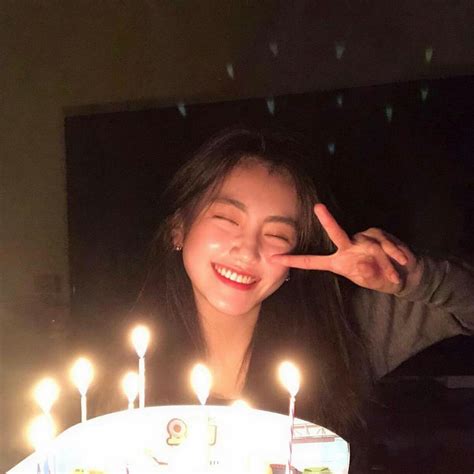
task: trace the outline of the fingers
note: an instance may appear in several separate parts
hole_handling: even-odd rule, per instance
[[[375,228],[371,228],[361,233],[361,235],[364,235],[377,241],[388,256],[393,259],[402,266],[407,264],[408,260],[411,255],[411,253],[403,244],[400,240],[393,236],[380,229]],[[355,240],[358,238],[355,236]]]
[[[299,255],[273,255],[271,258],[272,263],[277,263],[289,267],[302,269],[309,270],[321,270],[332,271],[332,256]]]
[[[358,234],[355,238],[355,241],[363,245],[366,253],[373,257],[376,262],[376,266],[381,270],[387,279],[393,283],[398,284],[400,283],[400,276],[393,264],[386,250],[375,240],[362,234]],[[359,266],[359,270],[364,277],[364,278],[368,279],[372,277],[375,271],[373,265],[369,262],[363,262]]]
[[[314,211],[319,221],[331,240],[336,246],[338,249],[342,249],[347,248],[351,245],[351,241],[349,237],[345,231],[341,228],[335,219],[324,204],[316,204],[314,207]]]

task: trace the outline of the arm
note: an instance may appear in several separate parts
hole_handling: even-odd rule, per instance
[[[367,345],[374,377],[379,378],[392,370],[416,353],[437,342],[453,336],[474,334],[474,272],[466,266],[447,261],[436,261],[425,256],[422,260],[423,268],[421,280],[416,287],[406,289],[395,295],[390,295],[356,287],[352,302],[353,315],[357,318]]]
[[[325,206],[318,204],[314,209],[319,221],[338,250],[329,256],[311,255],[283,255],[273,256],[273,260],[286,266],[312,270],[326,270],[346,278],[358,286],[354,291],[351,310],[358,322],[367,345],[373,373],[376,378],[382,376],[419,351],[443,339],[460,334],[472,334],[474,330],[474,272],[461,264],[444,261],[437,262],[426,257],[419,259],[397,238],[379,229],[369,229],[350,238],[334,219]]]

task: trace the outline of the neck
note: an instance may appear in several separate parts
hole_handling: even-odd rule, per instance
[[[199,310],[199,314],[207,351],[207,362],[214,377],[214,395],[226,398],[238,398],[245,382],[248,363],[248,351],[260,308],[259,307],[244,315],[235,315],[217,314],[217,310],[203,312]]]

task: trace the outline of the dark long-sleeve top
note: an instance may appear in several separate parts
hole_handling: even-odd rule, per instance
[[[438,261],[425,257],[423,258],[424,270],[420,284],[416,288],[393,295],[389,295],[360,288],[355,288],[351,304],[352,314],[357,319],[366,342],[371,371],[374,379],[378,379],[394,369],[407,359],[431,345],[444,339],[458,335],[474,335],[474,272],[467,265],[444,261]]]

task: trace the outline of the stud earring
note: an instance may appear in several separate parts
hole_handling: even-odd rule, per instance
[[[178,252],[182,250],[183,246],[182,248],[182,245],[178,245],[180,244],[174,246],[174,250]]]
[[[286,278],[285,277],[285,282],[291,281],[290,280],[291,278],[290,273],[291,272],[288,272]]]

